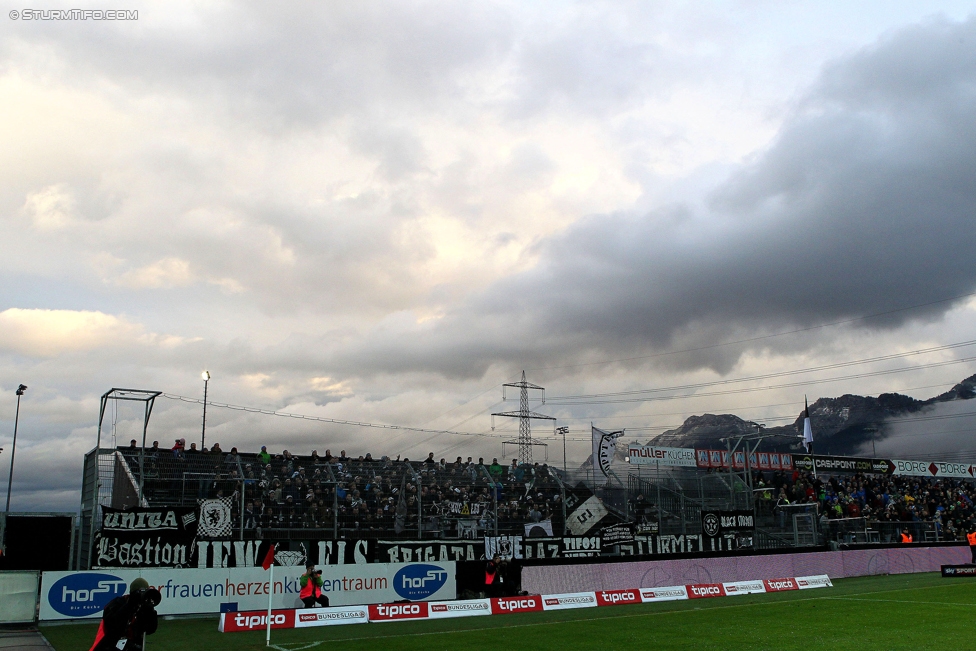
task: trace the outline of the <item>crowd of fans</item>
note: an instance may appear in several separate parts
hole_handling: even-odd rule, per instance
[[[775,511],[783,520],[793,505],[814,504],[823,529],[830,521],[855,518],[882,523],[930,523],[940,539],[963,540],[976,524],[976,489],[972,482],[961,479],[913,477],[873,474],[816,475],[797,471],[787,472],[777,471],[773,473],[757,473],[754,479],[760,508]]]
[[[565,492],[555,474],[546,464],[500,464],[497,459],[435,459],[432,452],[422,461],[366,455],[351,457],[344,452],[296,456],[286,450],[272,455],[264,446],[258,454],[240,454],[236,447],[225,453],[217,442],[207,450],[179,439],[170,450],[160,449],[157,441],[142,455],[134,440],[122,451],[134,474],[138,473],[140,456],[144,456],[147,498],[154,504],[195,504],[198,499],[221,497],[233,498],[236,530],[243,521],[244,530],[330,529],[341,537],[466,537],[497,529],[500,534],[523,534],[525,525],[551,520],[553,531],[562,531]],[[798,505],[812,505],[823,532],[830,522],[858,518],[875,523],[908,524],[929,523],[940,539],[961,540],[976,526],[976,487],[966,480],[865,474],[818,475],[795,471],[754,472],[753,483],[759,511],[776,515],[782,528]]]
[[[138,474],[141,455],[146,468],[146,498],[153,504],[195,504],[198,499],[225,497],[233,499],[234,529],[257,530],[324,529],[349,538],[418,537],[473,537],[488,532],[523,534],[525,525],[551,519],[554,530],[562,531],[564,493],[559,482],[546,464],[500,464],[497,459],[437,460],[431,452],[424,461],[366,455],[350,458],[344,450],[334,456],[329,449],[320,456],[316,450],[307,456],[292,455],[287,449],[272,455],[264,446],[258,454],[241,454],[236,447],[225,453],[216,442],[209,450],[178,440],[171,450],[161,450],[156,442],[143,453],[133,440],[122,452],[134,474]]]

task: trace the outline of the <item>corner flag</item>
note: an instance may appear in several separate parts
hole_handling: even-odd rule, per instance
[[[270,544],[267,553],[264,558],[262,562],[262,566],[264,570],[267,570],[274,564],[275,544]]]

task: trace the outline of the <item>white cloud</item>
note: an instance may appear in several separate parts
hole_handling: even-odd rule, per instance
[[[152,288],[164,288],[183,287],[191,284],[194,280],[189,263],[179,258],[167,257],[149,265],[124,272],[116,279],[119,285],[135,289]]]
[[[126,344],[144,333],[143,327],[122,318],[96,311],[9,308],[0,313],[0,349],[28,356],[51,357],[67,352],[90,350],[104,347],[114,344]]]

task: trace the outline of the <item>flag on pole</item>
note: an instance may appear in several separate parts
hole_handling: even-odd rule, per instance
[[[812,454],[813,448],[813,435],[809,410],[806,395],[805,397],[805,405],[804,420],[803,433],[804,443],[807,449],[807,452]]]
[[[623,435],[623,431],[611,432],[607,432],[597,428],[591,422],[592,440],[592,463],[595,481],[597,478],[597,471],[601,472],[604,479],[608,479],[611,466],[615,450],[616,439]]]

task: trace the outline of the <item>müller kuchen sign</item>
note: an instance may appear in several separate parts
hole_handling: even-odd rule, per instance
[[[650,446],[641,446],[631,444],[628,452],[631,465],[656,465],[686,467],[696,467],[697,463],[694,448],[677,448]]]

